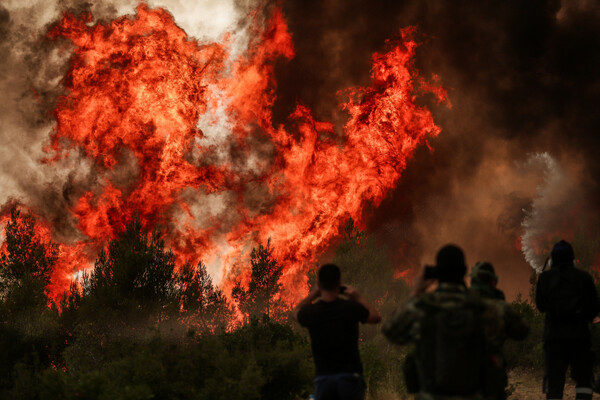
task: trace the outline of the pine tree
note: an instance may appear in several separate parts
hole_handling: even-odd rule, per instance
[[[101,251],[91,274],[83,278],[83,304],[91,313],[112,310],[119,313],[125,320],[134,316],[138,319],[153,316],[160,318],[162,314],[172,313],[179,308],[179,299],[175,271],[175,258],[172,252],[166,249],[158,230],[150,234],[145,231],[140,218],[133,218],[126,226],[109,244],[107,251]]]
[[[60,365],[60,353],[65,341],[60,335],[58,327],[58,310],[48,297],[47,288],[58,252],[56,244],[43,240],[38,233],[35,218],[30,214],[22,213],[14,204],[10,212],[10,218],[5,228],[5,238],[6,248],[0,257],[0,398],[7,398],[3,392],[12,386],[17,364],[22,374],[29,374],[38,369],[46,367],[52,362],[56,365]]]
[[[232,292],[232,296],[238,303],[240,310],[248,317],[260,317],[264,315],[268,318],[272,318],[280,305],[278,298],[281,287],[280,280],[283,268],[273,256],[273,249],[269,240],[265,247],[261,244],[252,250],[250,259],[251,269],[251,279],[247,289],[242,288],[240,282],[237,283]]]
[[[0,257],[0,288],[5,299],[14,302],[13,307],[28,307],[32,304],[45,305],[49,303],[47,287],[50,282],[50,278],[53,266],[57,259],[58,250],[56,244],[42,240],[36,231],[36,222],[33,216],[29,214],[22,214],[16,205],[13,205],[10,212],[10,219],[7,224],[5,230],[6,251]]]

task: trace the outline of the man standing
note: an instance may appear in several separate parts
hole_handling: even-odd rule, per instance
[[[567,367],[571,365],[571,375],[576,383],[576,399],[592,399],[592,368],[593,358],[591,350],[591,339],[588,325],[600,311],[600,304],[593,280],[590,274],[574,267],[574,251],[568,242],[562,240],[555,244],[551,253],[551,269],[543,272],[538,279],[536,291],[536,306],[542,312],[546,313],[544,332],[544,350],[546,370],[546,380],[544,386],[547,399],[562,399]]]
[[[463,251],[455,245],[447,245],[438,252],[435,267],[425,267],[422,274],[417,277],[412,296],[404,305],[383,327],[383,333],[392,342],[398,344],[415,343],[415,353],[407,358],[409,363],[405,365],[405,375],[407,386],[421,400],[436,400],[481,399],[485,392],[486,364],[488,354],[487,339],[504,333],[510,337],[523,338],[528,334],[528,328],[516,314],[508,318],[503,313],[509,309],[498,306],[495,301],[487,299],[468,291],[464,283],[466,268]],[[434,292],[426,292],[427,288],[437,282],[438,286]]]
[[[294,318],[309,331],[316,370],[315,387],[315,400],[327,400],[331,399],[350,400],[360,400],[364,398],[365,387],[362,375],[362,366],[358,350],[359,322],[374,324],[380,322],[381,317],[377,309],[370,305],[353,287],[341,285],[341,271],[335,264],[325,264],[318,270],[318,285],[310,294],[297,305],[293,312]],[[340,294],[346,295],[347,299],[339,297]]]
[[[497,288],[498,278],[492,264],[488,262],[477,262],[470,272],[471,281],[470,290],[482,297],[495,301],[490,302],[498,308],[494,315],[501,315],[505,321],[512,320],[504,323],[507,326],[512,326],[512,335],[518,339],[524,339],[528,331],[526,324],[505,302],[505,294]],[[487,347],[487,353],[485,365],[483,392],[484,398],[491,400],[505,400],[507,396],[508,379],[506,362],[504,358],[503,347],[507,337],[503,329],[489,331],[486,337]]]

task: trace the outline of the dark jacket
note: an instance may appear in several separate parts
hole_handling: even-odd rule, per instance
[[[544,341],[569,341],[573,340],[589,342],[590,338],[589,324],[600,311],[600,304],[593,279],[589,273],[571,266],[556,267],[541,273],[537,283],[536,294],[536,306],[540,312],[546,313],[545,320]],[[576,305],[568,315],[561,315],[555,310],[558,304],[565,304],[574,299],[560,298],[560,285],[571,285],[571,291],[577,293],[575,301]]]

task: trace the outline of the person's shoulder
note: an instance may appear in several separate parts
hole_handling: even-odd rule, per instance
[[[336,306],[343,309],[349,309],[353,310],[366,308],[365,306],[355,301],[348,299],[340,297],[338,297],[338,299],[334,302],[336,302]]]
[[[310,303],[305,305],[299,309],[299,313],[305,314],[309,314],[312,313],[320,307],[318,303],[320,303],[320,300],[313,303]]]
[[[552,268],[545,270],[540,273],[538,279],[546,279],[551,276],[555,275],[559,272],[556,270],[558,269]]]
[[[573,273],[580,277],[582,279],[589,280],[593,280],[593,278],[590,273],[582,269],[573,267],[572,270],[574,271]]]
[[[495,288],[494,291],[494,298],[496,299],[505,301],[506,299],[506,297],[503,291],[499,289]]]

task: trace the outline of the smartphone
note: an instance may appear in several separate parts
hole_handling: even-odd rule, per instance
[[[437,268],[433,266],[426,266],[425,268],[424,279],[427,280],[437,279]]]

